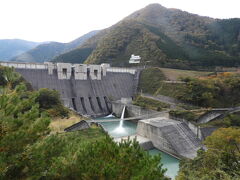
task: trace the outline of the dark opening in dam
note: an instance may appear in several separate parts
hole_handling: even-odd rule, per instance
[[[77,111],[75,100],[75,98],[72,98],[73,109],[76,111]]]

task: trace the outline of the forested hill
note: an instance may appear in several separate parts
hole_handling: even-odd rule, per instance
[[[14,61],[33,62],[41,62],[48,61],[55,57],[56,56],[74,49],[84,43],[86,40],[95,35],[99,32],[97,31],[92,31],[88,33],[68,43],[50,42],[51,43],[42,44],[34,48],[15,57],[10,60]]]
[[[183,68],[218,66],[236,66],[240,64],[240,19],[216,19],[200,16],[176,9],[169,9],[157,4],[152,4],[132,14],[113,26],[105,30],[99,35],[94,36],[81,46],[74,50],[62,55],[60,59],[65,62],[75,62],[98,63],[107,62],[119,66],[128,66],[128,61],[131,54],[136,54],[142,56],[142,63],[149,61],[153,65],[168,67]],[[55,61],[59,59],[58,56]]]

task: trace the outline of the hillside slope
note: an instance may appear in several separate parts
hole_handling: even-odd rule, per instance
[[[80,37],[79,38],[68,43],[51,42],[49,43],[40,45],[32,49],[13,58],[12,57],[12,61],[34,62],[41,62],[48,61],[55,57],[56,56],[69,51],[75,48],[85,42],[86,40],[95,35],[99,32],[97,31],[92,31]]]
[[[99,32],[95,35],[91,37],[87,40],[81,45],[80,45],[74,49],[69,51],[70,52],[63,53],[53,58],[51,61],[55,62],[78,63],[83,63],[86,59],[92,52],[96,47],[98,42],[108,31],[107,29]]]
[[[86,57],[86,63],[100,63],[107,62],[113,65],[122,66],[129,66],[128,61],[131,54],[136,54],[142,56],[142,65],[149,61],[151,62],[148,64],[166,67],[185,68],[196,68],[216,66],[236,66],[240,64],[240,19],[230,19],[222,20],[199,16],[194,14],[175,9],[169,9],[157,4],[152,4],[132,14],[113,26],[109,28],[95,41],[88,41],[81,46],[74,50],[62,55],[64,62],[83,62]],[[86,53],[87,46],[90,50]],[[83,57],[82,51],[85,53]]]
[[[11,59],[11,58],[31,49],[35,47],[40,44],[40,43],[28,41],[17,39],[3,39],[1,40],[0,41],[0,60],[3,61],[7,61]]]

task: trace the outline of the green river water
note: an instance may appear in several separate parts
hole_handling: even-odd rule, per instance
[[[119,131],[115,130],[119,127],[120,123],[121,122],[106,122],[100,123],[109,134],[111,136],[115,138],[120,137],[126,136],[130,136],[136,134],[136,132],[137,124],[130,121],[124,121],[123,124],[122,129],[123,127],[123,131]],[[173,180],[175,176],[176,176],[179,169],[179,160],[172,156],[168,155],[168,154],[158,150],[159,149],[152,149],[147,151],[150,153],[148,154],[152,155],[161,154],[161,163],[163,164],[163,168],[166,168],[167,170],[166,174],[167,176],[172,178]],[[96,118],[96,120],[105,120],[110,119],[108,120],[114,119],[118,119],[114,117],[104,117],[102,118]]]

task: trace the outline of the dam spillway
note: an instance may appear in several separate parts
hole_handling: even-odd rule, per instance
[[[155,117],[157,118],[152,118],[144,120],[140,120],[138,123],[137,130],[137,134],[146,138],[149,138],[152,142],[154,146],[158,149],[168,152],[181,158],[188,158],[192,159],[196,157],[197,153],[198,150],[203,147],[200,140],[197,137],[191,130],[184,122],[178,121],[164,117]]]
[[[25,80],[29,82],[35,90],[42,88],[46,88],[53,89],[58,91],[65,106],[73,109],[81,114],[96,117],[105,115],[111,113],[111,105],[110,101],[114,100],[118,100],[124,97],[133,97],[137,87],[135,79],[138,79],[138,74],[135,69],[110,67],[109,64],[93,65],[62,63],[56,63],[56,64],[48,62],[43,64],[37,63],[24,63],[2,62],[0,65],[12,67],[23,76]]]

